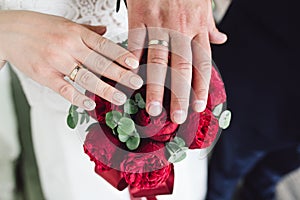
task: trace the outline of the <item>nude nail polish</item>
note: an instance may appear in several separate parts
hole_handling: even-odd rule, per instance
[[[135,59],[131,57],[127,57],[125,60],[125,63],[130,67],[134,69],[137,69],[139,66],[139,62]]]
[[[125,103],[127,98],[125,94],[124,96],[124,94],[119,92],[115,92],[113,95],[113,99],[115,102],[115,104],[120,105],[124,104]]]
[[[195,111],[197,112],[201,112],[205,110],[206,106],[206,102],[203,100],[195,100],[193,106]]]
[[[186,112],[183,110],[176,110],[178,111],[174,111],[172,115],[174,122],[178,124],[182,124],[186,119]]]
[[[87,110],[91,110],[95,109],[96,105],[97,104],[93,101],[89,99],[85,100],[84,100],[83,104],[84,106]]]
[[[130,83],[134,88],[134,89],[138,89],[139,88],[143,85],[143,81],[140,77],[136,76],[132,76],[129,81]]]
[[[153,116],[157,116],[162,112],[162,108],[161,103],[157,101],[152,101],[154,102],[150,102],[148,106],[148,111],[149,115]]]

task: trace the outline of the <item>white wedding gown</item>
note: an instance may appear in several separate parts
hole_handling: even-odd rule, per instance
[[[69,129],[66,124],[66,119],[67,113],[70,103],[49,89],[38,84],[15,69],[20,79],[31,108],[32,135],[36,157],[44,195],[47,200],[125,200],[130,199],[129,194],[127,189],[121,192],[116,190],[94,172],[94,164],[90,162],[88,156],[84,154],[82,144],[76,132]],[[115,13],[115,0],[5,0],[0,0],[0,9],[21,10],[29,10],[56,15],[62,16],[79,23],[86,23],[96,25],[106,25],[108,30],[105,36],[113,39],[116,43],[125,39],[117,36],[127,31],[127,12],[124,4],[122,4],[119,13]],[[207,159],[199,160],[199,152],[195,151],[190,151],[187,158],[183,161],[175,165],[175,180],[174,191],[171,196],[159,196],[158,199],[177,200],[187,199],[190,200],[200,200],[204,199],[206,191],[207,165]]]

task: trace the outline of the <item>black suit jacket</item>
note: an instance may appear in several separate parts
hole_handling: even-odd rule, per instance
[[[219,29],[227,34],[229,39],[225,45],[217,46],[213,46],[213,58],[220,70],[224,80],[228,96],[228,105],[233,113],[232,126],[225,134],[234,134],[237,143],[246,146],[260,148],[272,148],[292,143],[300,143],[300,66],[297,53],[296,43],[300,36],[295,32],[297,24],[296,12],[292,12],[291,6],[293,6],[292,2],[282,1],[239,0],[234,0],[222,22],[219,25]]]

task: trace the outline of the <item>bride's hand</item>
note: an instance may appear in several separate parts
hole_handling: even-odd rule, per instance
[[[137,89],[142,86],[143,82],[141,78],[129,70],[138,68],[138,59],[132,54],[118,45],[100,35],[105,33],[105,27],[84,26],[70,21],[65,18],[49,15],[26,11],[0,11],[0,58],[9,62],[15,66],[25,74],[37,82],[50,88],[74,104],[88,110],[94,109],[95,103],[90,99],[76,90],[71,84],[64,80],[64,76],[70,76],[70,74],[77,66],[82,64],[86,68],[80,68],[74,80],[78,84],[84,88],[115,104],[120,105],[126,102],[126,98],[125,94],[99,79],[95,74],[101,75],[118,82],[130,88]]]
[[[205,109],[208,96],[208,91],[212,65],[210,43],[220,44],[226,41],[226,35],[218,31],[215,25],[212,13],[212,9],[211,0],[127,0],[129,23],[129,36],[128,47],[138,58],[141,57],[143,46],[151,41],[148,51],[147,76],[147,93],[146,98],[147,110],[150,115],[159,115],[161,111],[168,60],[169,50],[171,57],[171,89],[172,93],[171,98],[171,119],[176,123],[180,124],[185,121],[189,104],[190,90],[192,85],[192,103],[195,111],[200,112]]]

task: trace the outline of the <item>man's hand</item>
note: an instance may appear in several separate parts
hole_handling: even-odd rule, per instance
[[[150,45],[148,51],[147,78],[147,87],[146,108],[148,113],[153,116],[158,116],[161,112],[165,81],[168,63],[168,56],[170,51],[171,79],[171,118],[173,122],[180,124],[184,122],[186,118],[188,109],[191,87],[193,88],[192,100],[193,108],[196,112],[200,112],[204,110],[206,106],[212,65],[210,43],[219,44],[224,43],[227,39],[226,35],[218,31],[215,25],[212,13],[212,9],[211,0],[127,0],[129,23],[129,38],[128,45],[129,49],[140,59],[144,45],[148,46],[149,41],[165,41],[169,44],[169,48],[161,44]]]

